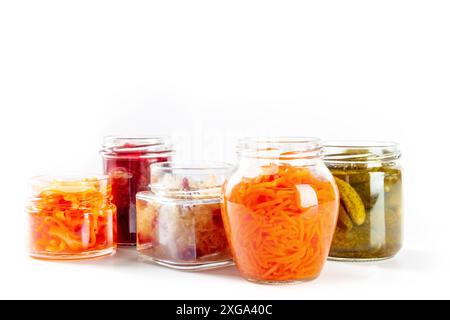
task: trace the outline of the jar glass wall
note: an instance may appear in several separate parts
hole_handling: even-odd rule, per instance
[[[240,160],[236,169],[225,185],[223,219],[234,260],[242,276],[248,280],[263,283],[283,283],[310,280],[319,276],[328,255],[338,214],[338,193],[333,177],[320,158],[321,144],[319,140],[311,138],[270,138],[266,139],[243,139],[238,148]]]
[[[104,173],[110,176],[112,180],[112,185],[113,203],[117,206],[118,226],[118,241],[119,245],[136,245],[136,193],[148,190],[150,182],[150,165],[154,163],[165,162],[170,161],[172,154],[172,146],[168,138],[160,137],[134,137],[130,138],[122,137],[105,137],[104,144],[101,153],[103,157]]]
[[[137,200],[137,247],[140,257],[146,260],[177,269],[196,270],[216,268],[232,264],[222,220],[221,211],[221,188],[230,170],[230,166],[223,164],[183,165],[171,163],[163,163],[151,165],[152,176],[151,191],[137,193]]]
[[[111,185],[107,176],[82,178],[73,176],[56,177],[48,176],[34,177],[31,182],[32,196],[26,210],[28,214],[30,231],[30,255],[35,258],[61,260],[85,259],[114,254],[116,248],[116,208],[111,202]]]
[[[402,247],[402,171],[399,165],[400,152],[397,144],[386,142],[342,141],[326,142],[324,149],[325,163],[332,172],[336,180],[340,193],[340,206],[339,219],[330,254],[330,259],[338,260],[367,261],[387,259],[396,255]]]

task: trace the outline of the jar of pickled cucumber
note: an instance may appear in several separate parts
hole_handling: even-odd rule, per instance
[[[338,222],[330,252],[330,260],[371,261],[392,258],[400,251],[402,244],[402,171],[399,164],[400,154],[398,144],[383,142],[338,141],[325,143],[323,159],[335,178],[340,194],[340,205]]]

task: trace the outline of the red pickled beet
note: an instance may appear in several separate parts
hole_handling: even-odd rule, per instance
[[[147,191],[150,183],[150,164],[161,162],[166,162],[170,159],[166,157],[148,158],[144,157],[149,154],[145,152],[131,152],[119,153],[117,157],[111,157],[105,158],[105,172],[111,176],[113,202],[117,208],[117,241],[119,244],[132,245],[136,245],[136,194],[141,191]],[[135,146],[129,145],[121,148],[129,148]]]

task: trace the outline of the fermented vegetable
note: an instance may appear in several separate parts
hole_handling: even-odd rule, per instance
[[[30,248],[32,257],[51,259],[79,259],[109,254],[115,251],[116,241],[115,237],[116,219],[116,207],[110,203],[111,197],[111,188],[107,181],[94,178],[75,180],[63,180],[39,178],[41,182],[45,180],[45,182],[34,197],[27,209],[30,221]]]
[[[265,282],[283,282],[287,281],[311,279],[318,276],[327,257],[336,222],[338,209],[338,196],[336,187],[332,180],[324,176],[313,168],[296,166],[288,164],[271,164],[261,167],[262,173],[255,177],[242,177],[236,184],[228,184],[225,189],[224,216],[225,226],[233,255],[238,268],[245,277],[250,280]]]
[[[402,244],[403,221],[402,204],[402,172],[399,164],[400,152],[397,143],[385,142],[356,141],[344,142],[328,142],[324,149],[325,163],[334,176],[340,192],[340,207],[339,218],[330,253],[330,259],[339,260],[362,261],[370,261],[390,258],[394,256],[400,251]]]
[[[141,258],[175,268],[193,270],[208,269],[231,264],[231,257],[221,215],[221,186],[224,179],[223,175],[229,168],[205,168],[201,167],[193,168],[175,167],[171,164],[162,164],[152,165],[152,178],[151,191],[137,193],[137,248]]]

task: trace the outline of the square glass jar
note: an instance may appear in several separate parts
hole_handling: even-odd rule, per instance
[[[158,163],[151,166],[151,180],[150,191],[137,193],[137,249],[142,259],[173,268],[187,270],[200,270],[216,268],[232,264],[231,257],[221,215],[221,207],[222,185],[229,173],[231,167],[226,164],[184,165],[173,163]]]

